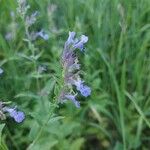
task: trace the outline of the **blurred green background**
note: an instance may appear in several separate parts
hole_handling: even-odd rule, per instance
[[[4,101],[12,101],[12,105],[17,105],[19,109],[25,112],[26,118],[24,122],[20,124],[15,123],[11,118],[1,122],[0,131],[2,130],[0,141],[1,145],[0,150],[23,150],[27,149],[36,150],[115,150],[150,150],[150,0],[36,0],[27,0],[30,7],[26,15],[31,15],[34,11],[38,11],[38,15],[36,23],[29,29],[32,31],[39,31],[43,29],[49,34],[49,40],[46,41],[40,38],[33,42],[38,56],[33,62],[32,60],[28,45],[25,41],[25,29],[24,24],[16,12],[17,5],[17,1],[13,0],[0,0],[0,67],[4,70],[4,74],[0,78],[0,99]],[[69,102],[55,106],[55,97],[60,87],[61,68],[60,59],[64,44],[68,36],[68,31],[75,31],[79,35],[83,34],[88,35],[89,40],[86,46],[85,53],[79,53],[79,59],[81,64],[81,68],[84,72],[84,78],[86,82],[92,89],[92,93],[90,97],[86,98],[80,97],[81,105],[80,109],[75,108],[73,104]],[[46,71],[39,75],[38,72],[38,66],[46,66]]]

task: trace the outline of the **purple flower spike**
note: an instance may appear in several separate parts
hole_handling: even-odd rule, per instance
[[[72,100],[72,101],[78,109],[79,107],[80,109],[80,103],[76,100],[75,96],[77,95],[73,95],[69,94],[70,95],[65,95],[66,98]]]
[[[65,102],[67,99],[72,101],[78,109],[80,106],[80,102],[76,99],[76,95],[78,94],[70,94],[75,92],[73,87],[76,86],[76,89],[85,97],[89,96],[91,93],[91,88],[83,84],[84,83],[80,78],[81,71],[80,70],[80,66],[77,55],[76,50],[79,49],[80,49],[82,52],[84,48],[84,44],[88,41],[88,37],[84,35],[81,36],[80,40],[75,38],[76,33],[74,32],[69,32],[69,36],[64,46],[64,50],[63,50],[61,59],[63,70],[63,78],[64,82],[61,94],[60,94],[59,98],[61,101],[61,103]]]

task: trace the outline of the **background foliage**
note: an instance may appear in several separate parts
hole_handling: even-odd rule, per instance
[[[57,150],[77,150],[81,149],[92,150],[108,149],[119,150],[125,149],[130,150],[134,149],[147,150],[150,148],[150,0],[127,0],[123,1],[115,0],[39,0],[29,0],[30,8],[27,14],[32,14],[36,9],[39,13],[37,21],[30,30],[37,31],[43,28],[48,33],[50,37],[48,41],[38,38],[34,43],[40,57],[32,62],[27,43],[23,40],[25,37],[25,31],[23,22],[16,14],[17,2],[14,0],[0,0],[0,66],[4,69],[4,73],[0,78],[0,98],[4,101],[12,101],[12,104],[17,104],[19,108],[25,112],[26,118],[24,122],[20,124],[15,123],[11,118],[1,122],[0,131],[4,131],[0,134],[1,149],[20,150],[28,149],[37,150],[48,150],[52,149]],[[84,73],[84,78],[92,90],[91,96],[86,99],[80,98],[81,102],[81,109],[75,108],[73,104],[69,102],[65,104],[57,106],[55,97],[60,87],[59,83],[61,72],[60,56],[63,49],[63,45],[68,35],[68,31],[76,31],[79,35],[84,34],[89,35],[89,42],[87,43],[85,53],[79,53],[80,59]],[[46,71],[39,75],[37,69],[41,65],[46,67]],[[7,39],[8,32],[13,35],[13,39]]]

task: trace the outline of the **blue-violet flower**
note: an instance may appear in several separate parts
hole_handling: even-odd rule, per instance
[[[36,35],[41,37],[45,40],[48,40],[49,39],[49,35],[47,34],[42,30],[41,31],[36,33]]]
[[[80,106],[80,102],[76,99],[76,95],[68,94],[70,95],[65,95],[65,97],[73,102],[78,109]]]
[[[85,97],[89,96],[91,94],[91,90],[89,86],[88,88],[88,86],[83,84],[84,82],[85,81],[81,81],[79,78],[76,82],[75,80],[74,83],[78,91],[80,91],[81,94]]]
[[[9,113],[10,117],[14,118],[14,119],[17,123],[21,123],[25,118],[25,114],[23,112],[15,110],[17,109],[15,108],[4,107],[3,110],[4,111]]]

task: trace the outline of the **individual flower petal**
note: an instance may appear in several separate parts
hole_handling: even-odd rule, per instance
[[[16,112],[15,108],[6,108],[5,110],[9,113],[10,117],[11,117],[15,118],[13,117],[17,115],[17,110]]]
[[[87,86],[82,84],[83,85],[81,85],[79,90],[81,94],[85,97],[89,97],[87,96],[91,95],[91,88]]]
[[[18,111],[16,115],[14,117],[15,121],[19,123],[21,123],[25,118],[25,114],[23,112],[19,111]]]
[[[84,48],[84,44],[88,41],[88,37],[84,35],[82,35],[80,41],[76,43],[75,43],[73,47],[76,48],[80,49],[82,52]]]
[[[84,35],[82,35],[81,38],[81,40],[83,43],[87,43],[88,41],[88,37]]]
[[[69,94],[64,96],[66,97],[66,98],[71,100],[75,105],[77,108],[80,108],[80,102],[76,100],[76,95]]]
[[[85,97],[89,96],[91,94],[91,90],[90,87],[87,86],[83,84],[84,82],[85,81],[81,81],[79,78],[77,81],[74,81],[74,85],[75,85],[78,91],[80,91],[81,94]]]
[[[85,82],[83,81],[79,78],[77,80],[73,80],[72,83],[76,86],[77,90],[79,90],[81,85]]]
[[[66,43],[68,45],[74,43],[74,38],[76,33],[74,32],[70,32],[69,30],[69,36]]]

